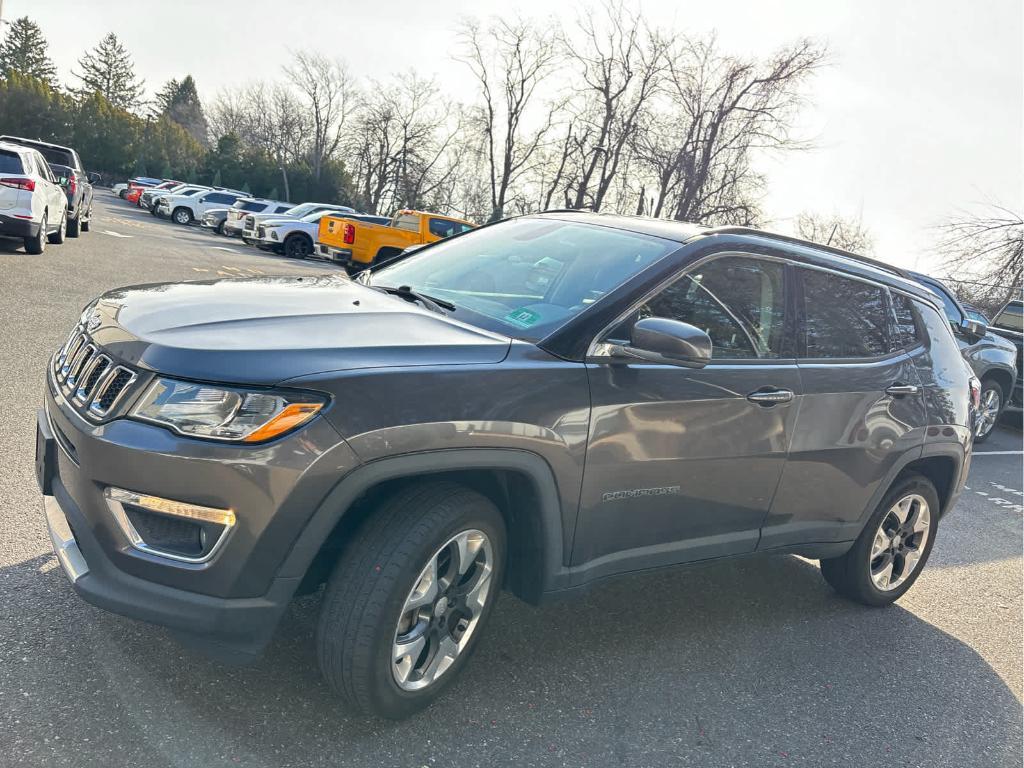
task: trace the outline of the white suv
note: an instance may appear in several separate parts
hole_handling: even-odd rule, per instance
[[[200,219],[208,209],[231,207],[236,201],[245,196],[244,193],[222,190],[210,190],[191,195],[175,194],[161,196],[157,205],[157,215],[162,216],[169,216],[176,224],[187,225],[196,219]]]
[[[27,253],[42,254],[47,242],[58,244],[64,242],[67,222],[67,198],[42,155],[37,150],[6,142],[0,142],[0,237],[22,239]]]
[[[245,217],[250,214],[283,214],[295,207],[291,203],[255,198],[243,198],[236,201],[228,211],[222,232],[228,236],[241,236],[244,226]]]

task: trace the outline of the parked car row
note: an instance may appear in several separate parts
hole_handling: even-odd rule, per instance
[[[311,202],[295,205],[283,201],[253,197],[241,191],[187,183],[171,180],[133,179],[116,191],[120,197],[158,216],[182,225],[195,223],[220,235],[240,238],[246,244],[292,258],[320,257],[339,263],[353,272],[391,260],[416,248],[474,228],[472,222],[432,212],[402,210],[389,217],[360,213],[345,205]]]
[[[93,209],[93,184],[99,177],[95,174],[87,173],[77,152],[71,148],[21,137],[0,135],[0,238],[21,240],[27,253],[35,255],[42,254],[48,244],[62,244],[66,237],[76,237],[90,229]]]

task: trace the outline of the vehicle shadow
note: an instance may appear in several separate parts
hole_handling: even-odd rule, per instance
[[[114,747],[120,764],[173,765],[461,765],[803,765],[1020,766],[1022,706],[1011,690],[972,648],[899,606],[872,610],[840,599],[826,587],[814,565],[793,557],[741,560],[692,569],[625,578],[598,586],[580,600],[562,600],[535,609],[503,594],[476,654],[463,675],[432,708],[402,723],[353,716],[332,696],[318,674],[312,636],[317,616],[317,595],[295,601],[265,657],[252,667],[230,668],[182,649],[161,629],[106,614],[80,602],[48,556],[4,569],[2,584],[31,583],[48,598],[23,607],[17,590],[6,606],[6,633],[14,644],[36,632],[45,652],[17,663],[2,682],[5,691],[25,690],[54,705],[34,709],[13,695],[6,715],[17,720],[20,738],[58,733],[73,738],[76,765],[108,764]]]

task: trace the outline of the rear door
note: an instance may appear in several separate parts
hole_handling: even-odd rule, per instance
[[[855,538],[868,503],[901,456],[922,445],[927,420],[921,382],[905,341],[897,330],[889,290],[883,285],[823,269],[796,267],[799,314],[797,352],[803,398],[786,468],[762,534],[761,549],[798,543],[841,541]]]
[[[633,324],[642,317],[663,317],[693,324],[709,333],[714,348],[711,362],[701,369],[592,355],[587,364],[592,401],[590,430],[573,561],[590,578],[608,573],[753,551],[781,475],[797,416],[801,384],[793,352],[789,302],[790,270],[782,261],[740,254],[723,254],[689,268],[676,281],[654,293],[598,341],[626,344]]]

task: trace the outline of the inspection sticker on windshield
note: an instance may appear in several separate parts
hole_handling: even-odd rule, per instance
[[[527,308],[520,308],[510,312],[505,316],[505,320],[521,327],[526,328],[530,327],[536,323],[540,318],[539,314]]]

